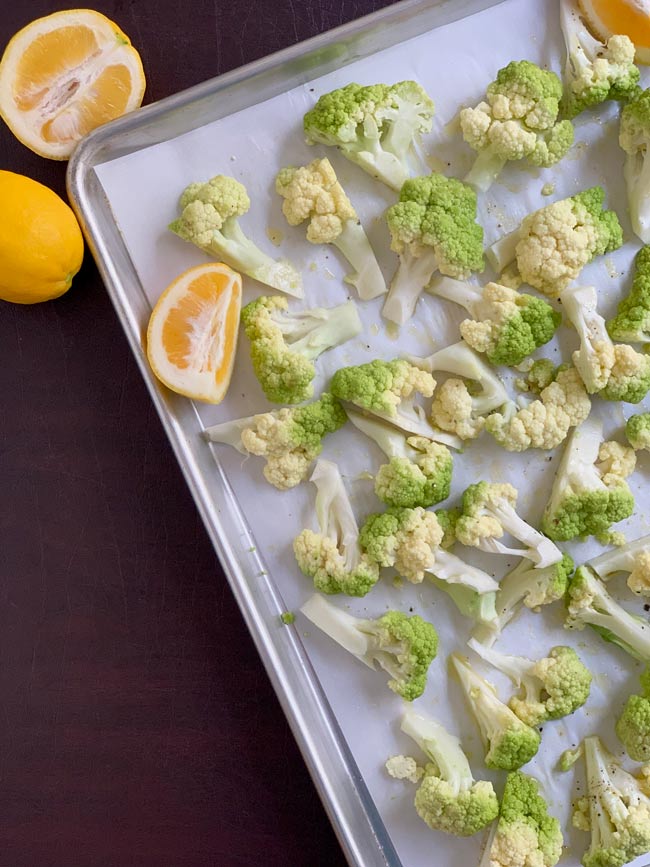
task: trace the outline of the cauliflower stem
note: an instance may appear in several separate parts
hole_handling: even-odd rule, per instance
[[[543,606],[564,598],[568,585],[568,581],[574,569],[574,563],[571,557],[565,553],[560,561],[542,569],[534,567],[528,559],[522,559],[519,564],[501,579],[495,602],[495,617],[486,624],[479,624],[471,636],[486,647],[491,647],[502,633],[505,628],[517,615],[525,607],[536,612]]]
[[[612,598],[594,572],[587,566],[581,566],[576,571],[569,584],[567,600],[568,608],[568,616],[565,627],[581,630],[588,625],[601,635],[603,639],[616,645],[635,658],[647,663],[650,662],[650,625],[644,618],[635,616],[627,611]]]
[[[388,687],[406,700],[412,701],[422,695],[425,688],[428,669],[437,654],[438,636],[434,626],[417,615],[408,616],[398,611],[390,611],[375,620],[357,618],[333,605],[320,595],[313,595],[301,608],[302,613],[316,626],[358,659],[374,669],[377,664],[390,675]]]
[[[624,865],[650,850],[650,799],[647,794],[645,780],[638,779],[625,771],[605,748],[598,737],[593,736],[584,739],[584,753],[587,776],[587,797],[579,799],[572,823],[581,830],[591,831],[591,843],[582,860],[583,867],[607,867],[615,865]]]
[[[359,542],[359,531],[350,500],[337,465],[329,461],[318,460],[311,477],[317,491],[315,509],[319,530],[315,532],[308,529],[303,530],[294,540],[293,549],[299,567],[304,574],[313,579],[315,589],[328,594],[341,593],[352,596],[365,596],[379,579],[379,567],[362,553]]]
[[[457,654],[451,654],[450,660],[461,685],[470,708],[476,720],[487,749],[485,763],[488,768],[515,771],[530,761],[537,753],[541,739],[538,731],[522,722],[507,705],[499,699],[493,686],[475,672],[466,659]]]
[[[602,580],[607,581],[614,575],[621,572],[628,573],[627,583],[630,590],[641,596],[650,597],[650,535],[646,535],[624,545],[605,552],[586,563]]]
[[[415,797],[415,807],[419,816],[430,828],[458,836],[471,836],[490,824],[496,818],[499,809],[498,800],[491,783],[486,781],[475,781],[469,763],[458,738],[448,733],[438,721],[409,709],[403,714],[401,730],[414,740],[429,760],[424,777]]]

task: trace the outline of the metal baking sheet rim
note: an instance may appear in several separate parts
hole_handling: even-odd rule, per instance
[[[255,539],[227,480],[200,436],[202,427],[192,403],[162,388],[147,363],[143,342],[143,326],[151,310],[93,167],[120,155],[178,135],[237,110],[242,106],[191,122],[192,109],[207,101],[217,105],[216,97],[267,75],[270,91],[247,101],[249,106],[376,51],[504,2],[500,0],[404,0],[395,4],[154,103],[93,131],[76,149],[68,165],[67,184],[69,197],[180,467],[279,700],[349,863],[358,867],[400,867],[401,862],[376,809],[309,660],[294,631],[280,625],[279,614],[286,609],[259,554],[251,555]],[[253,560],[258,570],[254,587],[247,582],[244,572]],[[169,119],[175,128],[170,135],[158,136],[154,132]],[[139,298],[133,299],[133,284],[140,286]],[[244,550],[249,557],[246,566],[241,561]],[[209,491],[204,479],[212,477]]]

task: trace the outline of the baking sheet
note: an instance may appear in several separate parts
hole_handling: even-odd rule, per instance
[[[476,104],[498,68],[511,60],[525,57],[559,71],[563,51],[555,1],[508,0],[504,4],[389,49],[268,101],[171,140],[99,166],[96,170],[150,303],[181,270],[207,260],[201,252],[176,238],[164,228],[176,216],[178,196],[187,183],[221,173],[237,176],[247,187],[253,205],[242,221],[243,229],[270,254],[290,258],[304,272],[305,304],[329,306],[346,300],[350,288],[340,281],[347,269],[333,248],[307,244],[304,227],[290,228],[281,213],[281,201],[272,188],[275,174],[284,164],[304,164],[318,155],[328,155],[361,217],[388,280],[396,264],[381,213],[396,197],[331,149],[304,145],[300,119],[321,93],[354,80],[364,83],[414,78],[423,84],[437,104],[434,131],[424,142],[431,166],[462,177],[474,158],[452,124],[460,104]],[[412,809],[413,787],[387,778],[382,765],[390,754],[417,751],[399,731],[401,701],[386,689],[384,676],[367,670],[299,617],[296,626],[402,862],[410,867],[430,865],[433,845],[439,867],[464,867],[477,862],[482,836],[460,841],[429,831]],[[574,149],[557,168],[532,173],[511,165],[479,205],[488,243],[516,226],[524,213],[598,182],[606,187],[609,204],[620,214],[627,242],[620,251],[585,268],[581,281],[598,285],[602,312],[609,316],[621,292],[628,287],[631,261],[638,245],[627,222],[615,106],[578,122]],[[611,712],[635,686],[638,667],[622,653],[588,633],[563,632],[559,606],[540,615],[524,614],[498,645],[506,650],[541,654],[557,643],[574,644],[596,675],[587,709],[575,717],[546,726],[539,755],[526,769],[539,778],[554,813],[562,819],[569,850],[563,863],[577,866],[589,837],[569,829],[570,804],[576,783],[582,784],[581,767],[564,776],[553,771],[560,752],[595,731],[615,750]],[[296,610],[311,593],[310,582],[296,569],[290,541],[304,526],[314,526],[312,485],[281,494],[263,482],[261,461],[217,445],[214,450],[255,533],[258,548],[289,609]],[[463,646],[471,627],[444,595],[430,586],[395,588],[388,575],[365,600],[334,599],[357,615],[378,616],[388,607],[412,608],[437,624],[442,647],[431,671],[427,692],[416,704],[460,734],[477,774],[499,781],[500,777],[482,768],[483,747],[455,682],[447,683],[446,654]],[[424,354],[458,339],[456,325],[464,315],[461,309],[425,296],[418,306],[417,317],[396,336],[380,319],[381,299],[360,305],[365,331],[359,338],[320,357],[317,392],[339,366],[403,353]],[[451,501],[477,476],[513,481],[520,490],[520,512],[533,522],[538,520],[557,459],[540,452],[508,456],[484,436],[457,460]],[[349,426],[326,439],[323,456],[340,464],[359,514],[379,508],[369,481],[358,478],[363,471],[374,472],[382,461],[380,452]],[[196,406],[205,425],[270,409],[251,370],[244,338],[227,400],[220,407]],[[641,490],[650,466],[643,455],[631,485],[637,497],[637,516],[621,526],[630,538],[648,532],[647,497]],[[460,554],[500,576],[508,570],[508,560],[459,549]],[[607,432],[620,435],[623,419],[621,407],[594,402],[605,419]],[[537,354],[558,358],[578,345],[570,331],[562,328],[560,339]],[[601,549],[595,544],[568,546],[580,560]],[[263,287],[245,280],[245,301],[259,295]],[[632,608],[637,607],[620,582],[611,585]],[[556,184],[553,196],[545,199],[540,191],[547,181]],[[513,55],[514,39],[522,49]],[[287,510],[278,523],[279,507]]]

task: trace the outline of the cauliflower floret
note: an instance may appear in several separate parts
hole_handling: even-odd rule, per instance
[[[414,583],[421,583],[427,570],[432,568],[434,561],[434,551],[441,545],[444,533],[434,513],[418,507],[413,509],[401,509],[393,508],[383,513],[370,516],[360,531],[360,541],[363,549],[373,561],[384,567],[393,566],[401,576]]]
[[[531,448],[549,450],[555,448],[563,442],[571,428],[576,426],[587,418],[591,410],[591,402],[580,376],[574,367],[560,371],[555,381],[542,390],[540,398],[512,415],[507,415],[496,413],[489,416],[486,421],[486,429],[502,447],[509,451],[521,452]]]
[[[287,260],[274,260],[257,247],[244,233],[237,219],[249,210],[250,200],[243,184],[231,177],[219,175],[204,183],[193,183],[186,187],[180,198],[180,216],[169,225],[169,229],[183,239],[194,244],[207,253],[250,277],[295,297],[302,297],[303,293],[301,276]]]
[[[633,473],[636,467],[636,455],[633,448],[624,445],[615,441],[606,441],[600,445],[597,468],[605,484],[615,484],[621,480],[625,479]]]
[[[436,390],[431,409],[431,418],[433,423],[441,429],[455,434],[462,440],[475,439],[481,432],[485,424],[485,418],[481,416],[475,416],[473,409],[473,400],[465,383],[461,380],[454,378],[449,378]]]
[[[615,212],[604,209],[604,190],[596,185],[569,198],[554,202],[528,215],[518,229],[497,241],[487,252],[487,258],[497,271],[501,272],[515,262],[522,280],[552,298],[557,298],[580,273],[583,267],[596,257],[616,249],[622,245],[622,230]]]
[[[337,147],[344,157],[359,165],[363,170],[395,190],[399,190],[410,174],[409,160],[414,144],[421,134],[431,130],[434,105],[422,87],[414,81],[402,81],[392,85],[378,84],[368,86],[352,83],[322,95],[314,107],[305,114],[303,122],[307,143]]]
[[[458,836],[471,836],[489,824],[498,816],[499,807],[497,798],[491,783],[487,781],[475,781],[466,756],[458,739],[445,730],[436,720],[410,710],[404,714],[401,727],[403,732],[415,741],[430,761],[426,768],[424,779],[415,796],[415,807],[419,816],[430,828]]]
[[[644,450],[650,451],[650,412],[636,414],[632,416],[627,420],[625,428],[626,436],[631,446],[637,451]]]
[[[332,244],[337,247],[355,270],[345,278],[347,282],[355,286],[362,300],[369,300],[386,292],[385,281],[367,237],[355,210],[338,180],[331,164],[327,158],[313,160],[308,166],[298,168],[291,166],[281,170],[276,179],[276,190],[284,198],[283,212],[289,224],[295,226],[308,219],[307,240],[315,244]]]
[[[427,293],[448,300],[465,308],[472,318],[461,321],[460,332],[465,342],[476,352],[484,353],[491,364],[498,365],[517,366],[537,348],[551,340],[561,321],[561,316],[546,301],[512,289],[499,283],[490,282],[483,287],[448,277],[438,277],[427,288]]]
[[[392,778],[400,780],[406,780],[412,783],[417,784],[425,773],[424,769],[418,766],[415,759],[413,757],[401,755],[397,755],[388,759],[385,764],[385,768],[387,772]]]
[[[606,400],[638,403],[644,399],[650,389],[650,356],[638,352],[630,346],[623,344],[616,344],[614,348],[615,354],[615,360],[610,377],[605,388],[599,393],[602,398]]]
[[[355,210],[338,180],[335,171],[327,158],[313,160],[309,165],[297,168],[292,166],[282,169],[276,179],[276,189],[284,199],[282,210],[290,225],[296,226],[308,219],[307,238],[311,243],[332,243],[341,233],[347,220],[358,220]]]
[[[480,867],[554,867],[558,862],[562,853],[563,839],[559,821],[548,814],[547,804],[539,793],[537,780],[518,771],[508,775],[503,794],[499,819],[490,836]]]
[[[208,441],[230,445],[242,453],[265,457],[267,462],[263,472],[268,482],[282,490],[295,486],[305,478],[311,463],[322,450],[322,440],[324,436],[339,429],[346,422],[346,415],[338,400],[325,391],[317,401],[297,408],[284,408],[278,411],[231,421],[209,427],[203,433]]]
[[[517,260],[523,280],[551,297],[556,297],[559,288],[563,288],[578,277],[583,267],[591,260],[597,241],[597,228],[592,222],[580,223],[571,199],[564,199],[537,211],[525,218],[522,224],[522,239],[517,246]]]
[[[463,108],[460,113],[460,122],[464,140],[479,153],[474,165],[465,180],[482,192],[487,191],[507,162],[527,158],[532,164],[547,167],[553,165],[563,157],[573,142],[573,127],[569,120],[558,121],[559,103],[562,93],[561,83],[554,73],[542,69],[529,61],[513,61],[499,71],[495,80],[487,88],[486,99],[473,108]]]
[[[318,460],[311,478],[317,489],[315,510],[319,526],[318,533],[306,528],[295,538],[293,547],[296,560],[302,572],[313,579],[315,588],[326,594],[344,593],[353,596],[365,596],[379,579],[379,567],[362,553],[359,543],[359,530],[350,501],[337,465],[329,461]]]
[[[627,582],[628,586],[633,592],[646,597],[650,596],[650,550],[640,552],[636,559],[633,568],[628,577]]]

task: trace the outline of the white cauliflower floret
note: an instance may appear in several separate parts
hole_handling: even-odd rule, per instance
[[[602,444],[599,451],[597,468],[604,483],[608,486],[624,480],[632,474],[636,467],[636,454],[633,448],[614,441],[607,441]]]
[[[474,417],[472,397],[463,381],[455,378],[450,378],[441,385],[436,392],[431,409],[431,418],[433,423],[443,430],[454,433],[463,440],[473,439],[477,437],[483,429],[486,420],[480,416]]]
[[[643,551],[636,557],[633,568],[627,580],[628,587],[635,593],[646,597],[650,596],[650,551]]]
[[[257,417],[255,426],[241,432],[241,441],[247,452],[254,455],[266,458],[267,462],[263,470],[264,475],[269,483],[282,490],[297,486],[307,474],[314,456],[294,447],[290,429],[287,423],[291,417],[291,410],[284,408],[276,414],[266,413]]]
[[[295,226],[309,219],[306,237],[313,244],[334,244],[355,270],[344,279],[355,286],[361,298],[367,300],[378,296],[386,292],[385,281],[367,237],[354,208],[341,185],[331,164],[327,158],[322,158],[302,167],[289,166],[280,171],[276,179],[276,191],[284,198],[283,212],[290,225]]]
[[[540,398],[512,415],[494,414],[489,416],[486,421],[486,429],[502,447],[509,451],[521,452],[531,448],[536,448],[548,450],[555,448],[563,442],[571,428],[578,425],[587,418],[591,410],[591,403],[578,372],[573,368],[559,372],[556,380],[541,391]]]
[[[411,756],[397,755],[388,759],[385,765],[385,769],[392,778],[400,780],[406,780],[414,784],[418,783],[424,774],[424,769],[418,766],[415,759]]]
[[[289,167],[280,172],[276,181],[276,187],[284,199],[282,210],[290,225],[295,226],[308,219],[307,239],[313,243],[333,243],[343,230],[346,220],[358,220],[356,212],[336,176],[335,171],[327,158],[312,161],[309,165],[299,168]]]
[[[559,291],[576,279],[585,265],[590,262],[598,242],[597,228],[592,221],[579,222],[572,199],[563,199],[533,213],[524,219],[521,226],[521,238],[516,247],[517,264],[523,280],[551,297],[555,297]]]

